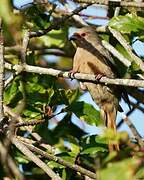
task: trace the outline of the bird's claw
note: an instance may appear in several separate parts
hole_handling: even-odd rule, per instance
[[[96,76],[95,74],[95,78],[98,82],[102,77],[106,76],[102,74],[97,74]]]
[[[72,70],[68,73],[68,76],[72,81],[75,77],[75,73],[76,75],[77,71]]]

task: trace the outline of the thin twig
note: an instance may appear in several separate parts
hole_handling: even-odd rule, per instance
[[[84,168],[82,168],[82,167],[75,164],[69,163],[71,162],[66,161],[59,157],[57,157],[53,155],[49,154],[46,152],[30,144],[24,143],[22,144],[24,144],[32,151],[38,154],[39,154],[44,157],[50,160],[52,160],[56,162],[69,168],[81,173],[81,174],[86,175],[92,178],[96,179],[96,174]]]
[[[91,5],[91,3],[87,5],[83,5],[77,8],[70,13],[70,14],[63,17],[56,21],[56,20],[53,22],[51,24],[47,29],[36,31],[38,32],[30,32],[30,36],[29,36],[30,38],[34,37],[38,37],[42,36],[46,34],[50,31],[54,29],[59,29],[63,24],[64,23],[70,18],[74,15],[78,14],[78,13],[84,9],[85,9],[89,6]]]
[[[139,110],[144,113],[144,109],[141,105],[140,107],[140,103],[137,104],[132,102],[131,100],[130,103],[133,107],[138,109]]]
[[[96,80],[95,75],[87,74],[77,73],[73,76],[75,77],[70,77],[69,72],[65,72],[58,70],[57,70],[50,68],[45,68],[39,67],[28,65],[25,64],[24,66],[18,65],[14,65],[7,63],[5,63],[5,68],[9,69],[10,70],[14,70],[18,72],[24,71],[27,72],[32,73],[45,74],[58,77],[62,77],[66,78],[77,79],[83,81],[97,82],[102,83],[109,84],[120,85],[127,86],[140,87],[144,87],[144,82],[143,80],[129,79],[113,79],[105,77],[103,77],[99,80]]]
[[[15,127],[20,127],[29,126],[33,126],[44,123],[45,122],[47,121],[44,119],[40,119],[42,120],[33,120],[25,122],[17,122],[19,123],[15,124]],[[60,114],[64,112],[63,108],[62,110],[55,114],[53,114],[47,117],[50,119],[51,119]]]
[[[26,31],[24,35],[23,42],[22,41],[21,55],[21,60],[22,64],[25,63],[26,63],[26,53],[29,41],[29,37],[30,35],[29,31]]]
[[[144,103],[144,91],[143,93],[140,89],[132,88],[127,88],[127,90],[128,94],[137,100],[142,103]]]
[[[134,106],[126,113],[126,117],[127,117],[133,113],[136,109]],[[117,128],[120,128],[124,121],[123,118],[122,118],[117,125]],[[139,103],[138,101],[136,105],[139,105]],[[124,115],[124,117],[125,117],[125,116]]]
[[[47,144],[44,144],[42,139],[40,135],[35,132],[32,132],[32,128],[27,126],[24,127],[32,136],[33,137],[37,140],[37,143],[40,143],[42,147],[46,148],[49,152],[54,152],[54,147],[51,146]],[[12,111],[13,110],[9,107],[4,105],[4,112],[17,120],[17,122],[19,122],[23,123],[24,121],[20,115]]]
[[[20,142],[17,138],[13,137],[12,142],[19,150],[31,160],[37,165],[50,177],[54,180],[61,180],[61,179],[58,175],[54,173],[54,170],[53,172],[51,168],[50,168],[42,161],[33,153],[23,144],[25,143]]]
[[[144,143],[141,136],[140,135],[135,127],[126,115],[123,115],[123,119],[126,124],[127,124],[134,136],[140,146],[140,147],[144,147]]]
[[[22,96],[23,96],[22,100],[20,101],[19,102],[15,108],[16,111],[20,113],[24,110],[26,103],[26,96],[25,81],[25,75],[23,70],[22,72],[24,73],[21,73],[21,80],[20,80]],[[27,49],[29,41],[29,35],[30,37],[28,29],[24,34],[22,45],[20,53],[21,55],[21,65],[23,69],[24,67],[24,66],[26,63]]]
[[[130,101],[130,105],[132,105],[133,106],[131,110],[129,110],[126,114],[127,117],[131,115],[136,109],[138,109],[144,113],[144,108],[140,106],[140,102],[138,100],[137,103],[132,103],[134,102]],[[117,128],[120,128],[124,121],[122,118],[117,125]]]
[[[33,126],[44,123],[46,121],[44,120],[30,120],[32,121],[23,122],[19,122],[15,124],[15,127],[18,127],[16,128],[20,127],[29,126]]]

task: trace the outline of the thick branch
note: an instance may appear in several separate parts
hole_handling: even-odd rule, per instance
[[[22,143],[14,137],[13,136],[12,142],[19,150],[31,160],[37,165],[45,172],[46,172],[46,174],[54,180],[61,180],[61,178],[52,171],[49,167],[34,154]]]
[[[88,74],[76,73],[72,79],[77,79],[83,81],[97,82],[102,83],[109,84],[120,85],[127,86],[140,87],[144,87],[144,82],[143,80],[127,79],[111,79],[106,77],[102,77],[100,80],[96,80],[96,79],[95,75]],[[28,65],[25,64],[24,66],[18,65],[12,65],[8,63],[5,63],[5,67],[10,70],[14,70],[18,72],[18,73],[22,71],[28,72],[31,73],[45,74],[58,77],[70,78],[69,72],[65,72],[58,70],[57,70],[50,68],[45,68],[39,67]]]
[[[106,41],[104,40],[102,40],[102,43],[105,48],[112,54],[114,55],[112,56],[114,56],[122,63],[127,67],[129,67],[131,64],[131,62],[126,58],[118,51],[110,44]]]
[[[53,155],[49,154],[46,152],[32,145],[26,143],[22,143],[24,144],[32,151],[40,155],[41,155],[46,158],[50,160],[52,160],[56,162],[69,168],[81,173],[82,174],[90,177],[96,179],[96,174],[86,169],[74,164],[71,164],[71,163],[64,160],[59,157],[57,157]]]
[[[127,67],[130,67],[131,63],[128,59],[123,56],[120,52],[115,49],[117,48],[115,48],[110,44],[106,41],[104,40],[102,40],[102,43],[105,48],[115,57],[122,63]],[[142,79],[144,79],[143,75],[141,74],[136,74]]]
[[[34,140],[27,138],[19,136],[15,137],[22,142],[33,145],[37,144],[38,146],[44,148],[45,150],[46,151],[51,154],[55,154],[57,151],[58,150],[54,147],[50,145],[43,142],[44,141]]]
[[[141,2],[130,2],[132,1],[127,2],[118,0],[112,0],[114,1],[111,0],[111,2],[115,2],[114,3],[118,2],[120,6],[127,7],[133,7],[140,8],[144,8],[144,3],[143,2],[139,3]],[[90,4],[88,3],[93,3],[103,5],[108,5],[109,4],[109,0],[73,0],[74,2],[83,3]]]
[[[18,178],[20,180],[24,180],[25,178],[24,177],[20,172],[15,163],[9,154],[7,156],[7,164],[9,168],[15,177],[16,178]],[[0,142],[0,159],[2,160],[5,155],[6,153],[7,155],[7,151],[3,144]],[[5,165],[5,162],[3,162],[4,164],[2,165]]]
[[[121,33],[116,30],[109,27],[110,32],[113,34],[113,35],[125,49],[131,57],[136,64],[139,65],[140,68],[143,72],[144,70],[144,65],[143,61],[132,52],[132,48],[131,47],[122,35]]]
[[[4,116],[3,109],[3,98],[4,84],[4,50],[3,43],[4,43],[2,31],[2,20],[0,17],[0,124],[2,121]]]

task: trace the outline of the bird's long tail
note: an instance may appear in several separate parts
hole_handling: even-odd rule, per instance
[[[103,119],[104,119],[106,127],[109,129],[111,129],[115,132],[113,133],[116,133],[116,118],[117,112],[115,108],[111,109],[110,107],[110,109],[107,107],[103,107],[102,111],[101,111],[102,113],[101,114]],[[119,144],[117,143],[112,143],[111,140],[108,144],[109,152],[115,151],[119,151]]]

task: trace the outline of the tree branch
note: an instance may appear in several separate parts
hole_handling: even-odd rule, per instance
[[[122,63],[127,67],[129,67],[131,64],[131,62],[126,58],[118,51],[114,48],[111,44],[104,40],[102,40],[102,43],[105,48],[114,56]]]
[[[0,17],[0,126],[2,122],[4,117],[3,106],[3,101],[4,85],[4,45],[3,47],[4,41],[2,31],[2,20]]]
[[[81,173],[82,174],[90,177],[96,179],[96,174],[84,168],[83,168],[80,166],[73,164],[71,164],[71,163],[64,160],[59,157],[57,157],[53,155],[49,154],[46,152],[30,144],[29,144],[22,142],[24,144],[32,151],[48,159],[56,162],[69,168]]]
[[[0,143],[0,158],[2,161],[0,161],[4,164],[2,165],[5,166],[5,162],[3,162],[3,157],[4,157],[6,153],[7,155],[7,164],[9,168],[15,177],[16,178],[18,178],[20,180],[24,180],[25,178],[24,177],[20,172],[15,163],[9,154],[7,154],[7,151],[5,147],[2,143],[1,141]]]
[[[16,138],[22,142],[33,145],[37,144],[39,146],[45,149],[46,149],[47,152],[51,154],[55,154],[57,150],[56,148],[50,145],[45,143],[41,140],[40,141],[38,140],[34,140],[27,138],[19,136],[16,136]]]
[[[144,143],[141,136],[140,135],[135,127],[126,115],[123,115],[123,119],[126,124],[127,124],[134,136],[140,146],[140,147],[144,147]]]
[[[42,36],[46,34],[50,31],[54,29],[59,29],[63,23],[64,23],[70,18],[74,15],[78,14],[78,13],[84,9],[85,9],[93,3],[90,3],[86,5],[82,5],[71,12],[70,14],[63,17],[57,20],[56,20],[53,22],[51,24],[47,29],[36,31],[38,32],[30,32],[29,36],[30,38],[34,37],[38,37]]]
[[[31,160],[37,165],[50,177],[54,180],[61,180],[61,179],[58,175],[53,172],[51,168],[50,168],[42,161],[34,154],[23,144],[25,143],[20,142],[17,138],[13,137],[12,142],[19,150]]]
[[[127,2],[118,0],[111,0],[111,2],[117,3],[118,2],[120,6],[125,7],[131,7],[140,8],[144,8],[144,3],[143,2],[139,3],[141,2],[130,2],[132,1]],[[81,3],[87,3],[85,4],[93,3],[103,5],[107,5],[108,6],[110,0],[73,0],[74,2]]]
[[[40,143],[42,147],[46,148],[48,151],[52,153],[54,151],[54,147],[51,146],[47,144],[44,144],[40,135],[35,132],[32,132],[32,128],[30,127],[26,127],[28,126],[24,127],[37,141],[37,143]],[[12,111],[12,109],[7,106],[4,105],[4,112],[17,120],[17,122],[23,123],[24,121],[20,115]]]
[[[7,63],[5,63],[5,68],[9,69],[10,70],[14,70],[18,72],[19,74],[22,70],[23,71],[31,73],[45,74],[53,76],[60,77],[76,79],[83,81],[88,81],[98,83],[96,82],[101,83],[109,84],[120,85],[127,86],[140,87],[144,87],[144,82],[143,80],[127,79],[113,79],[105,77],[103,77],[99,80],[96,80],[96,79],[95,75],[87,74],[77,73],[73,76],[75,77],[70,77],[69,72],[65,72],[58,70],[57,70],[50,68],[45,68],[39,67],[28,65],[25,64],[24,66],[18,65],[14,65]]]
[[[139,65],[140,68],[143,72],[144,70],[144,65],[143,61],[132,52],[132,48],[131,47],[122,35],[121,33],[116,30],[111,28],[110,26],[109,29],[110,31],[113,35],[125,49],[131,57],[136,64]]]

